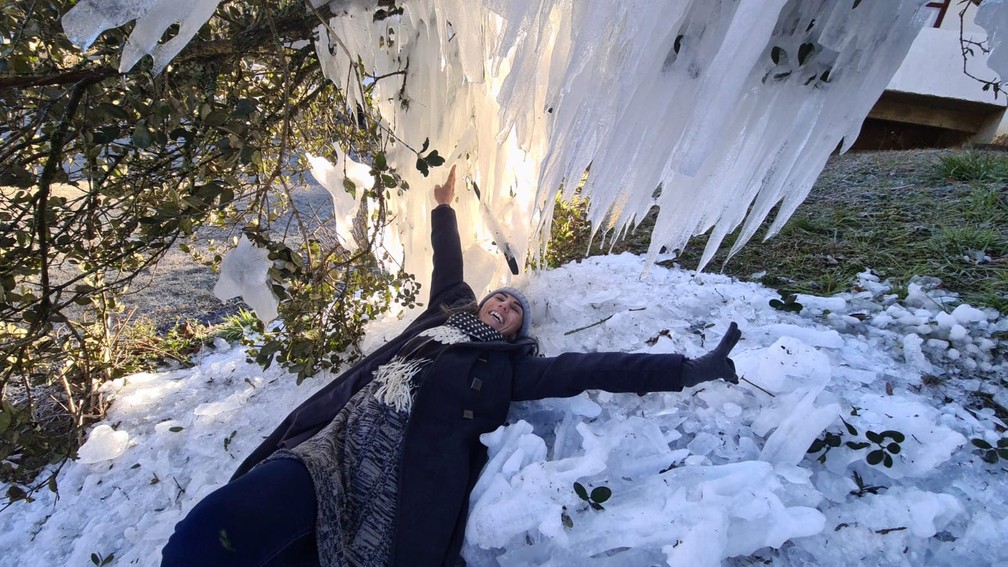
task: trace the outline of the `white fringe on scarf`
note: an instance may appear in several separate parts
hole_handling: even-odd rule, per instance
[[[396,357],[376,369],[374,379],[382,384],[374,393],[375,398],[380,402],[399,411],[410,412],[413,400],[412,379],[423,365],[428,361],[424,359],[406,361]]]

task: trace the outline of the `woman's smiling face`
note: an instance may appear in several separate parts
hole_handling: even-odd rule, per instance
[[[479,311],[479,319],[496,330],[509,339],[514,337],[521,328],[524,316],[521,304],[515,297],[503,292],[497,292],[484,302]]]

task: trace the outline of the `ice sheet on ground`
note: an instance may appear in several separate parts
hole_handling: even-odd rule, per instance
[[[805,326],[815,335],[828,331],[822,313],[785,314],[768,306],[776,291],[718,276],[655,268],[647,280],[637,279],[645,260],[631,255],[589,259],[531,277],[524,288],[543,314],[533,328],[547,356],[570,350],[645,349],[654,336],[692,356],[709,349],[731,319],[743,330],[736,361],[741,372],[756,385],[713,382],[679,393],[621,394],[590,392],[576,397],[515,404],[509,424],[484,437],[491,457],[473,492],[465,555],[472,565],[573,564],[584,565],[711,564],[767,559],[778,565],[842,564],[854,556],[874,564],[996,564],[1008,560],[999,539],[1008,500],[1008,485],[992,481],[1000,469],[984,462],[968,442],[975,437],[997,443],[1005,426],[994,412],[970,407],[970,389],[956,395],[951,388],[984,383],[962,367],[947,366],[943,391],[920,386],[901,349],[907,329],[894,321],[888,326],[843,327],[841,347],[815,347],[794,337],[770,332],[778,324]],[[236,466],[287,412],[327,380],[319,377],[298,388],[292,375],[247,364],[241,348],[200,353],[193,368],[135,375],[109,383],[106,392],[114,401],[104,427],[129,435],[119,456],[93,463],[69,462],[56,477],[60,496],[42,489],[31,504],[20,503],[0,513],[0,547],[20,565],[87,564],[95,551],[133,565],[157,565],[158,552],[177,522],[199,499],[226,482]],[[847,441],[864,441],[867,432],[898,431],[905,437],[891,467],[867,465],[867,449],[853,450],[844,443],[826,453],[804,454],[811,438],[830,432]],[[849,308],[875,314],[893,305],[888,287],[880,285],[868,295],[843,294]],[[365,343],[374,349],[411,319],[408,314],[375,323]],[[592,490],[604,486],[613,493],[598,511],[576,496],[574,481]],[[984,330],[971,324],[969,344],[978,343],[1001,325],[998,319]],[[573,333],[565,333],[614,313],[625,315]],[[1006,365],[979,350],[969,357],[984,357],[1004,375]],[[943,307],[932,300],[926,313],[930,321]],[[839,417],[859,432],[852,436]]]

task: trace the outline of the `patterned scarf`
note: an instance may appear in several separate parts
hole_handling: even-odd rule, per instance
[[[411,412],[413,399],[419,386],[418,378],[422,379],[421,370],[430,364],[445,350],[451,345],[463,342],[477,342],[506,341],[504,336],[469,312],[453,313],[444,324],[421,332],[405,344],[396,356],[375,370],[375,380],[381,384],[374,394],[377,400],[385,405],[406,413]]]

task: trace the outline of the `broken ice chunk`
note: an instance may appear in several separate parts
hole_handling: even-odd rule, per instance
[[[93,429],[88,439],[78,450],[78,461],[84,463],[95,463],[114,459],[122,455],[128,447],[130,435],[125,431],[117,431],[108,425],[102,424]]]
[[[266,324],[277,317],[278,300],[273,294],[268,281],[267,272],[272,265],[266,250],[255,246],[243,234],[236,248],[227,253],[221,263],[220,277],[214,288],[214,295],[223,301],[239,295],[255,312],[258,318]]]

